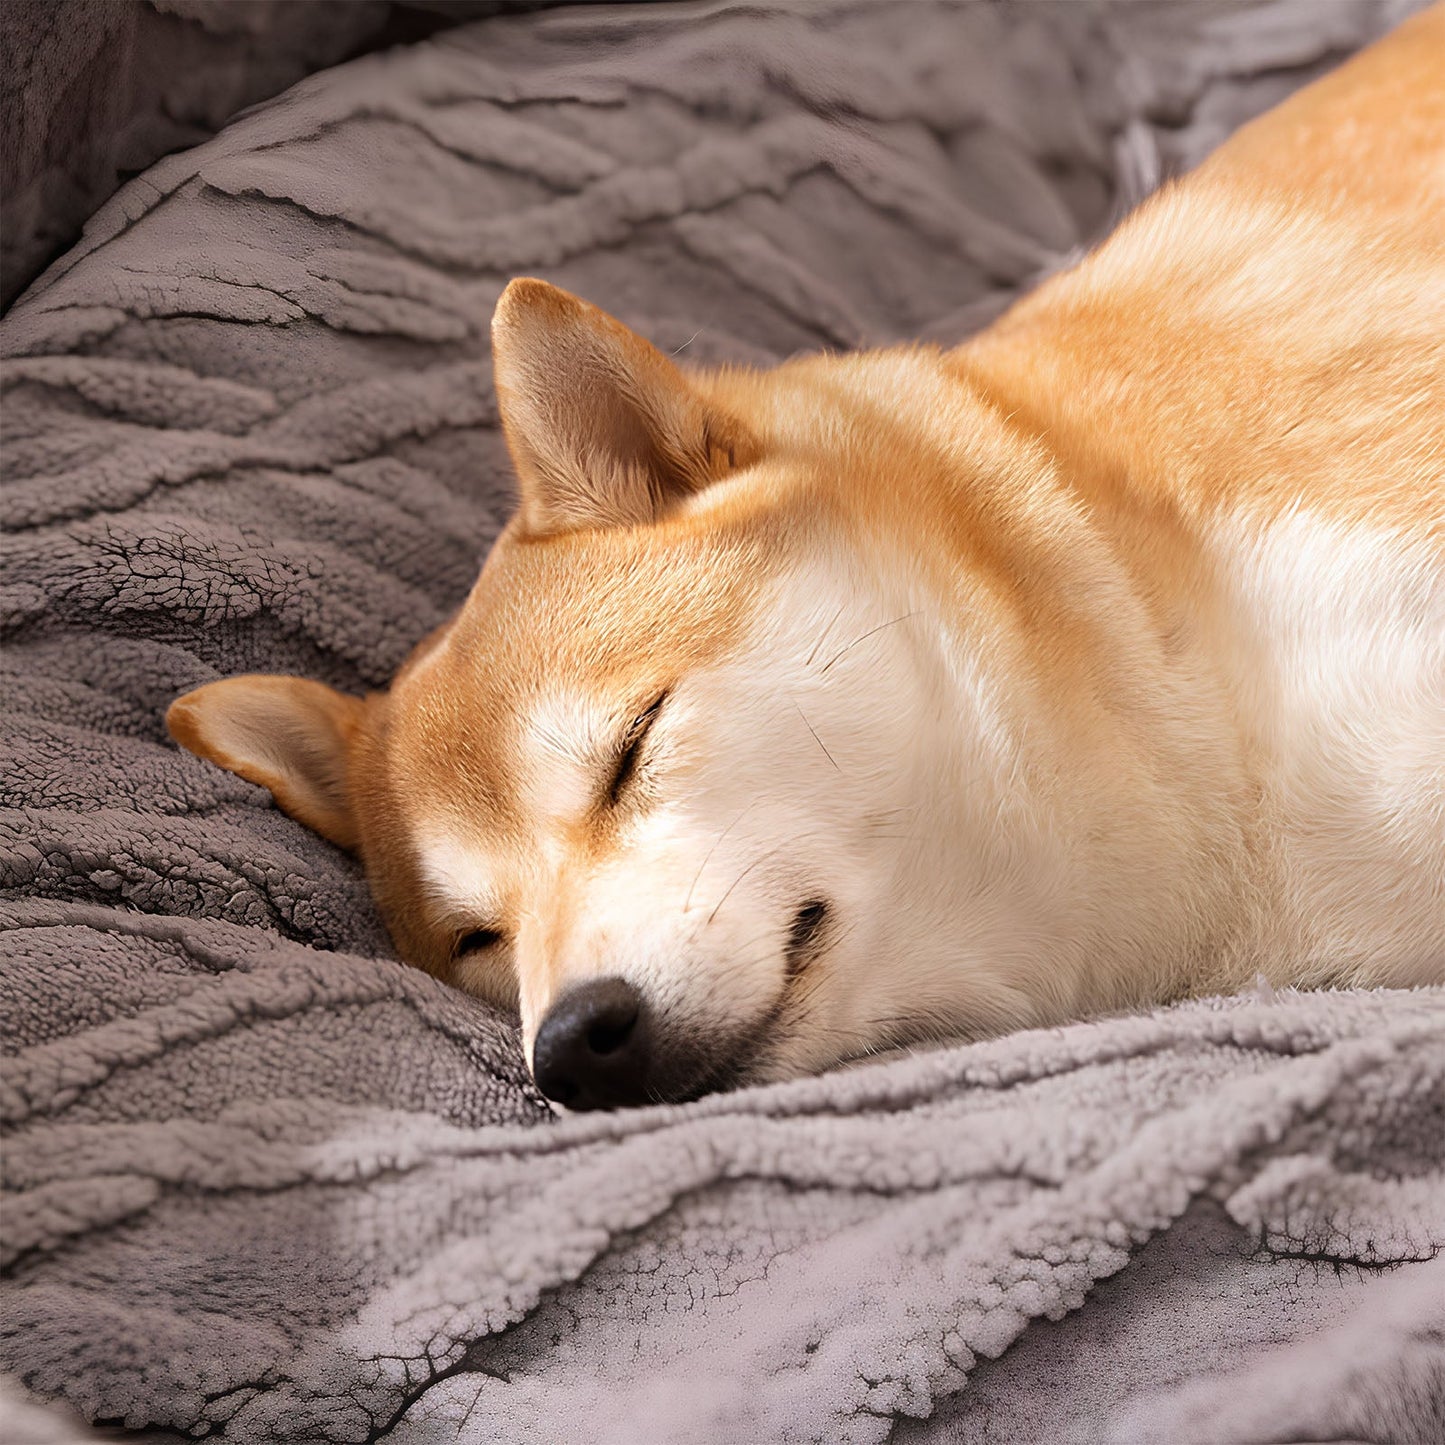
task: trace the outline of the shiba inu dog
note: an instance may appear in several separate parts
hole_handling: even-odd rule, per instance
[[[403,958],[519,1013],[540,1090],[571,1108],[629,1105],[796,1075],[913,1040],[978,1036],[1238,987],[1260,973],[1276,985],[1406,985],[1445,981],[1445,9],[1435,8],[1239,133],[1193,174],[1150,200],[1083,264],[1051,279],[967,345],[804,357],[771,369],[687,373],[605,313],[537,279],[512,282],[492,321],[496,385],[521,501],[458,616],[418,646],[387,693],[356,699],[302,678],[250,676],[209,684],[173,703],[167,721],[180,744],[271,790],[282,808],[361,858]]]

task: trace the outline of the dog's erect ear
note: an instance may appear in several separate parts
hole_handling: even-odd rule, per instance
[[[270,790],[283,810],[343,848],[355,849],[358,835],[348,792],[348,755],[365,710],[364,702],[315,682],[288,676],[247,675],[208,684],[175,700],[167,711],[166,722],[172,737],[186,749]]]
[[[546,282],[525,277],[511,282],[500,297],[492,323],[494,378],[505,436],[520,478],[522,529],[537,535],[583,528],[646,524],[657,519],[672,505],[746,462],[753,449],[741,426],[706,403],[676,366],[655,347],[601,310]]]

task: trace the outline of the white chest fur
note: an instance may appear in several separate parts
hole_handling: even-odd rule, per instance
[[[1405,984],[1436,979],[1445,965],[1445,562],[1438,541],[1356,520],[1335,520],[1296,512],[1261,527],[1242,524],[1222,539],[1217,552],[1220,574],[1243,640],[1233,679],[1243,737],[1260,787],[1258,830],[1260,891],[1253,935],[1258,968],[1300,982]]]

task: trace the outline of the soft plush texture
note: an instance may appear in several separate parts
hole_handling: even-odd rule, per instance
[[[334,63],[383,30],[392,8],[382,0],[56,0],[7,0],[0,12],[0,282],[0,306],[6,306],[58,251],[77,237],[83,222],[121,183],[165,153],[207,138],[242,106],[271,96],[312,70]]]
[[[208,139],[239,109],[274,96],[296,80],[348,56],[417,38],[464,19],[542,8],[559,0],[6,0],[0,8],[0,311],[62,250],[78,238],[85,220],[127,179],[167,153]]]
[[[1141,193],[1406,8],[1364,0],[1014,6],[859,3],[566,9],[481,22],[316,76],[121,190],[4,321],[5,733],[3,1060],[5,1305],[0,1368],[95,1419],[256,1440],[1139,1441],[1438,1440],[1445,1425],[1445,990],[1223,1000],[950,1050],[670,1109],[548,1123],[504,1018],[395,962],[354,862],[277,813],[265,793],[177,751],[160,723],[170,697],[216,675],[291,670],[356,690],[383,684],[411,643],[459,602],[511,501],[485,349],[490,306],[509,275],[533,271],[588,296],[683,357],[771,360],[801,349],[966,335],[1045,269],[1066,263]]]

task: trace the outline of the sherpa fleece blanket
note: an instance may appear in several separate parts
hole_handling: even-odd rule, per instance
[[[554,1122],[530,1087],[509,1021],[394,961],[354,862],[277,813],[265,793],[175,750],[160,723],[172,695],[227,672],[291,670],[357,690],[383,683],[414,640],[459,602],[510,503],[485,346],[491,304],[511,273],[537,271],[599,302],[683,357],[753,359],[923,335],[955,341],[1244,119],[1383,28],[1403,7],[1370,1],[1022,6],[846,1],[559,11],[479,23],[317,76],[125,187],[4,321],[4,839],[2,1367],[32,1392],[96,1420],[245,1442],[1278,1441],[1439,1442],[1445,1418],[1445,991],[1240,997],[937,1052],[677,1107]]]

